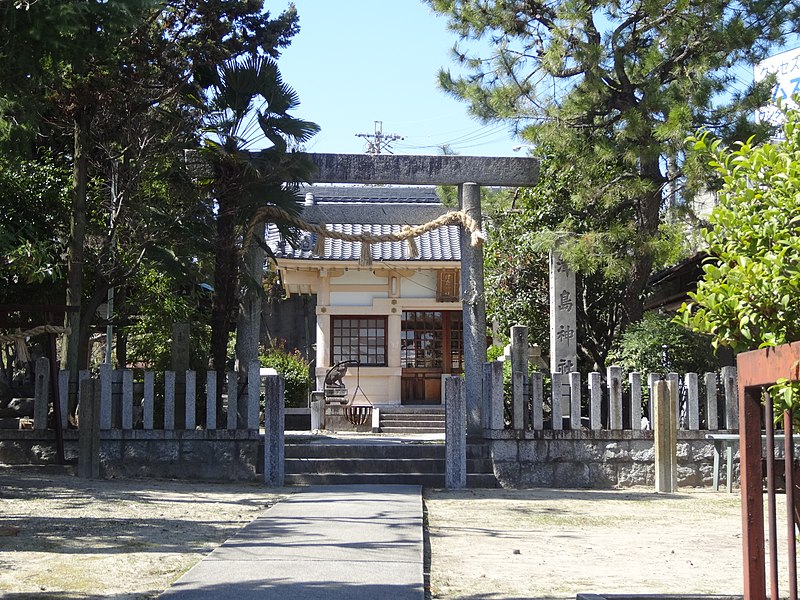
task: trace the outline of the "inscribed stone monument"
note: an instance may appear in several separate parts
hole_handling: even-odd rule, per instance
[[[567,374],[577,370],[576,276],[574,271],[570,269],[556,249],[552,249],[549,256],[550,294],[550,364],[551,372]],[[565,407],[564,416],[569,414],[569,401],[561,403]],[[569,398],[569,387],[568,382],[561,392]],[[564,381],[569,382],[565,376]]]

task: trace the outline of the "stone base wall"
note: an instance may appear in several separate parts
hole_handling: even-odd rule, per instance
[[[489,438],[495,475],[502,486],[509,488],[553,487],[560,488],[610,488],[655,485],[654,436],[652,431],[528,431],[494,430],[485,432],[485,437]],[[678,485],[691,487],[710,486],[713,480],[714,442],[705,439],[706,431],[679,431],[677,438],[678,472]],[[733,481],[738,486],[739,472],[739,450],[734,453]],[[724,453],[720,462],[720,486],[725,485]],[[717,433],[737,433],[721,431]]]
[[[214,481],[254,481],[258,480],[257,469],[263,459],[260,451],[261,437],[258,431],[246,430],[175,431],[153,430],[106,430],[101,432],[100,475],[104,478],[146,477]],[[56,444],[54,431],[3,431],[0,440],[0,464],[52,464],[56,462]],[[65,459],[71,463],[77,463],[78,443],[77,431],[65,431]]]
[[[655,474],[653,433],[649,431],[554,431],[523,432],[504,430],[484,432],[490,446],[495,475],[502,486],[510,488],[547,487],[568,488],[606,488],[654,485]],[[184,431],[104,430],[101,434],[101,477],[145,477],[216,481],[258,481],[262,470],[263,453],[260,433],[246,430]],[[708,486],[712,485],[714,446],[703,431],[678,431],[678,486]],[[8,430],[0,432],[0,464],[55,464],[55,436],[53,431]],[[65,454],[68,462],[77,463],[78,442],[77,431],[65,431]],[[739,474],[739,450],[734,452],[733,481],[738,486]],[[723,453],[720,466],[720,487],[725,485],[726,472]]]

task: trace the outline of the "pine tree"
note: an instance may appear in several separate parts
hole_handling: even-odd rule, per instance
[[[449,93],[469,103],[471,112],[483,120],[507,121],[535,148],[546,151],[551,167],[542,174],[543,178],[560,172],[558,194],[531,192],[526,199],[530,205],[558,201],[572,212],[550,229],[551,240],[558,238],[570,263],[586,273],[602,273],[607,281],[621,289],[619,326],[641,319],[643,298],[648,279],[670,237],[664,237],[664,218],[685,202],[694,185],[683,152],[683,139],[702,125],[712,129],[725,140],[766,134],[747,119],[749,112],[766,100],[770,81],[738,92],[737,68],[757,61],[784,38],[794,4],[773,0],[744,1],[702,0],[551,1],[491,0],[428,0],[434,10],[449,17],[449,26],[461,37],[454,49],[462,74],[440,71],[440,85]],[[488,47],[487,56],[476,55],[471,47]]]

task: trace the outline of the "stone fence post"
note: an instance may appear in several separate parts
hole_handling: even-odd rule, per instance
[[[737,371],[736,367],[730,366],[721,368],[721,378],[723,383],[725,399],[725,428],[731,430],[739,428],[739,405],[738,394]]]
[[[93,379],[81,380],[79,406],[79,436],[78,477],[93,479],[99,478],[100,472],[100,407],[101,401],[99,380]]]
[[[265,378],[265,429],[264,452],[264,482],[268,485],[274,487],[282,487],[284,483],[284,459],[285,455],[284,440],[284,423],[285,403],[284,399],[285,385],[284,377],[277,375],[269,375]]]
[[[49,409],[49,402],[48,402],[50,387],[49,383],[50,371],[50,363],[48,359],[44,357],[40,357],[35,364],[35,382],[34,405],[34,421],[33,428],[36,430],[42,430],[47,429],[47,421]]]
[[[498,361],[493,361],[484,364],[484,385],[483,383],[485,405],[484,410],[485,428],[491,430],[500,430],[504,429],[504,401],[503,378],[503,363]]]
[[[677,485],[677,451],[675,410],[674,401],[677,395],[677,389],[673,395],[672,386],[667,382],[662,380],[654,383],[653,389],[654,395],[654,431],[655,453],[655,482],[656,492],[665,493],[672,493],[676,491]]]
[[[527,429],[529,417],[527,417],[525,391],[528,375],[528,327],[521,325],[516,325],[511,327],[511,354],[512,376],[512,428],[517,430]]]
[[[622,371],[621,367],[615,366],[609,366],[607,369],[607,380],[609,403],[609,430],[623,430],[623,414]]]
[[[446,417],[445,458],[445,484],[448,489],[464,489],[467,483],[466,452],[467,415],[464,388],[464,382],[461,377],[452,376],[445,378]]]

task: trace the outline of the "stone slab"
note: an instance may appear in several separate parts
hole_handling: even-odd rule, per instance
[[[183,599],[211,599],[262,600],[295,598],[328,600],[390,598],[394,600],[424,599],[423,574],[422,501],[420,486],[366,486],[322,486],[305,488],[269,509],[197,564],[159,597],[170,600]]]
[[[495,157],[420,155],[412,156],[404,155],[332,154],[312,153],[307,155],[318,169],[312,180],[316,183],[400,184],[411,185],[457,185],[467,182],[490,186],[532,186],[538,181],[539,159],[527,157]]]

